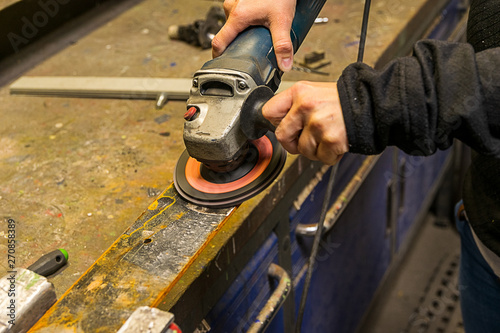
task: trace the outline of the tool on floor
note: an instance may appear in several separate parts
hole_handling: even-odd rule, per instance
[[[315,50],[304,55],[303,59],[299,59],[297,62],[299,65],[305,68],[312,70],[317,70],[330,64],[331,64],[331,61],[326,59],[325,51],[321,50]]]
[[[42,256],[34,263],[28,267],[28,269],[42,276],[46,277],[53,274],[66,264],[68,259],[68,254],[66,250],[62,249],[58,249]]]
[[[168,28],[168,36],[172,39],[181,40],[193,45],[199,46],[203,49],[207,49],[211,47],[212,40],[224,24],[226,19],[223,9],[218,6],[211,7],[206,16],[205,20],[195,20],[192,24],[184,25],[173,25]]]
[[[262,116],[262,105],[272,97],[280,84],[282,73],[278,67],[269,29],[255,26],[246,30],[237,37],[220,57],[208,61],[194,75],[185,117],[184,138],[186,150],[178,161],[174,174],[174,183],[177,190],[186,200],[200,205],[214,207],[224,207],[236,205],[264,190],[279,174],[286,160],[286,153],[273,134],[274,127]],[[300,46],[326,0],[298,0],[295,17],[292,24],[291,35],[295,52]]]

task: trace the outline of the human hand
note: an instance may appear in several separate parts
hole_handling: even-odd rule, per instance
[[[347,135],[345,126],[336,83],[326,83],[301,81],[270,99],[264,106],[262,110],[264,117],[277,127],[275,133],[278,140],[287,151],[293,154],[299,153],[312,160],[319,160],[326,164],[335,165],[349,149]]]
[[[279,68],[283,71],[287,71],[291,70],[293,62],[293,47],[290,36],[291,27],[295,12],[296,0],[269,0],[263,1],[241,0],[226,0],[224,3],[224,9],[226,14],[227,20],[225,24],[214,38],[212,42],[213,57],[217,57],[221,55],[227,47],[236,37],[240,33],[248,27],[258,25],[265,26],[270,30]]]

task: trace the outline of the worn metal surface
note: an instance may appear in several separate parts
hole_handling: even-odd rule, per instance
[[[0,333],[8,332],[12,333],[25,332],[56,302],[56,296],[54,287],[46,278],[35,273],[29,270],[20,268],[15,270],[9,271],[7,275],[0,280],[0,306],[2,310],[0,313]]]
[[[174,320],[174,315],[170,313],[159,310],[155,308],[145,307],[138,307],[127,320],[123,326],[119,329],[117,333],[166,333],[170,325]]]
[[[155,208],[147,210],[127,232],[123,233],[159,193],[171,183],[175,163],[183,150],[182,129],[185,102],[170,102],[159,113],[151,101],[106,100],[11,96],[5,87],[0,92],[1,115],[0,134],[0,216],[14,218],[18,224],[16,257],[19,266],[27,266],[37,258],[55,248],[64,247],[70,254],[70,265],[61,273],[51,279],[59,295],[92,265],[82,278],[76,283],[38,327],[52,327],[52,331],[91,331],[98,326],[103,331],[116,331],[137,306],[150,305],[170,309],[185,295],[196,297],[196,292],[211,288],[196,281],[201,274],[210,274],[223,282],[227,277],[216,275],[245,247],[249,236],[263,232],[262,223],[300,176],[312,177],[319,166],[301,158],[290,157],[282,174],[268,191],[242,204],[227,220],[223,212],[216,213],[213,228],[204,229],[206,238],[197,239],[198,249],[194,252],[195,243],[186,244],[185,251],[173,257],[179,264],[172,268],[163,256],[165,251],[155,247],[156,241],[146,244],[147,232],[167,242],[191,241],[187,234],[201,212],[181,204],[170,188],[156,201],[159,205],[175,198],[176,203],[154,218]],[[169,25],[190,22],[205,15],[212,2],[147,0],[32,70],[29,75],[160,77],[189,77],[211,57],[210,50],[202,51],[183,43],[170,41],[166,34]],[[355,60],[362,7],[362,2],[328,1],[320,15],[331,18],[329,23],[313,27],[298,54],[309,52],[320,46],[334,62],[323,70],[331,72],[331,77],[292,72],[285,75],[284,80],[334,80],[345,66]],[[373,66],[383,54],[397,55],[408,51],[398,48],[404,39],[414,38],[406,28],[408,22],[419,21],[417,14],[429,1],[390,0],[374,4],[367,41],[365,61]],[[0,242],[0,251],[6,252],[6,242]],[[91,323],[89,318],[100,318],[100,322]],[[143,227],[147,216],[154,217]],[[1,268],[6,271],[5,262],[0,262]],[[0,236],[6,236],[3,228]]]
[[[45,332],[66,329],[88,332],[105,331],[116,331],[138,306],[155,306],[159,299],[172,288],[204,248],[208,246],[215,234],[235,208],[219,209],[204,209],[185,202],[171,185],[167,190],[158,197],[141,216],[91,267],[32,330]]]

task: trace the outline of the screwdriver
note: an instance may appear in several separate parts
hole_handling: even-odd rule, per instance
[[[46,277],[54,273],[66,264],[68,259],[68,254],[66,250],[62,249],[57,249],[40,257],[35,263],[28,267],[28,269],[42,276]]]

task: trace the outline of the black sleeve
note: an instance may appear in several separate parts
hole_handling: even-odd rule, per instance
[[[475,54],[473,49],[469,44],[425,40],[417,43],[412,56],[397,59],[390,63],[382,71],[377,71],[362,63],[355,63],[345,69],[338,82],[338,89],[351,152],[367,154],[376,154],[382,152],[387,145],[394,145],[411,155],[430,155],[438,149],[448,149],[452,143],[453,138],[457,138],[484,155],[500,157],[500,48],[489,49]]]

